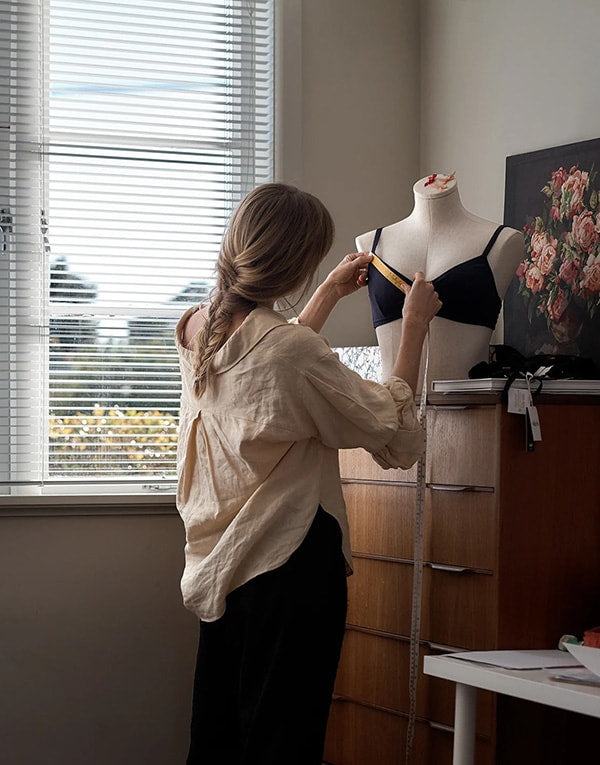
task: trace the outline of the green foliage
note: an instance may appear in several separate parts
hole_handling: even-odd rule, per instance
[[[121,474],[155,476],[172,475],[175,469],[177,442],[177,419],[171,414],[156,410],[140,411],[133,409],[124,410],[117,407],[106,409],[96,406],[90,414],[80,413],[61,417],[51,414],[49,424],[49,450],[50,474],[55,475],[76,475],[92,473],[97,476]]]

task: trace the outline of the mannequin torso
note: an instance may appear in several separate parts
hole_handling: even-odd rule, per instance
[[[481,256],[498,226],[467,211],[461,203],[456,182],[453,178],[436,185],[430,182],[432,177],[419,180],[413,187],[415,203],[412,213],[406,218],[383,229],[375,252],[386,264],[412,280],[416,271],[422,271],[428,281],[435,281],[461,264]],[[430,324],[428,380],[466,378],[470,368],[480,361],[487,361],[489,344],[493,330],[489,327],[436,316]],[[513,229],[506,228],[501,231],[486,257],[498,297],[502,299],[523,255],[524,241],[521,233]],[[399,347],[402,330],[402,318],[383,323],[375,329],[381,352],[384,379],[389,375]],[[371,251],[375,230],[356,237],[358,251]],[[424,353],[419,386],[421,386],[425,357]],[[457,278],[463,278],[461,273],[455,272]],[[465,270],[464,278],[469,278]]]

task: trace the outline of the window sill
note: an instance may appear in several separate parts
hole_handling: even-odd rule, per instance
[[[101,494],[71,494],[25,495],[0,497],[0,516],[19,517],[50,515],[54,516],[75,515],[176,515],[175,493],[130,493],[106,492]]]

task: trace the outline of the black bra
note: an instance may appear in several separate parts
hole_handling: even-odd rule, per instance
[[[493,274],[488,262],[488,255],[504,226],[500,225],[493,234],[482,254],[457,265],[431,281],[443,304],[437,316],[461,323],[485,326],[494,330],[500,312],[501,300],[498,294]],[[374,327],[402,318],[405,293],[398,287],[401,280],[411,285],[413,281],[383,262],[375,253],[383,229],[379,228],[375,234],[371,251],[375,256],[368,269],[368,288]]]

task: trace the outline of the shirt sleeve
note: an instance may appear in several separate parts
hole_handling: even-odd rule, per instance
[[[343,364],[335,352],[331,351],[307,369],[302,377],[302,394],[305,407],[323,443],[332,448],[351,448],[362,447],[371,453],[375,461],[383,468],[399,468],[407,469],[415,463],[424,450],[424,433],[418,419],[412,390],[404,380],[394,377],[382,384],[366,380]]]

